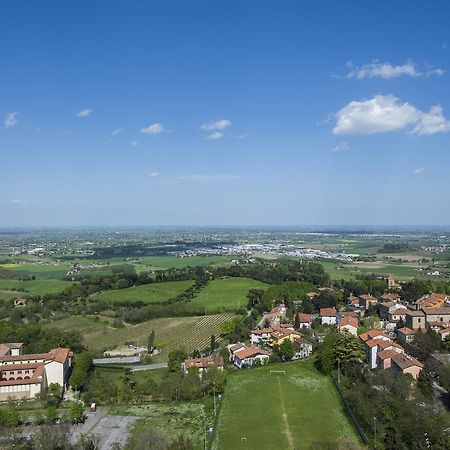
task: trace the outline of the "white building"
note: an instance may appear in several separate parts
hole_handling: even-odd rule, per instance
[[[0,401],[4,401],[10,399],[27,398],[31,399],[44,390],[52,383],[59,384],[63,389],[66,383],[72,360],[72,352],[67,348],[59,348],[50,350],[48,353],[38,354],[22,354],[22,344],[12,343],[0,344]]]

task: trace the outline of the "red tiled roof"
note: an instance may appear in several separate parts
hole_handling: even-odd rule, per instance
[[[312,322],[312,315],[310,314],[303,313],[299,314],[299,321],[302,323],[308,323]]]
[[[273,330],[272,328],[262,328],[264,329],[259,329],[251,330],[251,334],[255,334],[260,335],[265,334],[269,334],[274,331]]]
[[[377,357],[381,359],[381,360],[390,359],[394,356],[394,355],[399,354],[393,350],[382,350],[377,353]]]
[[[376,298],[369,294],[364,294],[359,296],[360,299],[371,302],[377,302],[378,300]]]
[[[416,331],[411,329],[407,327],[404,327],[397,330],[397,332],[406,335],[412,335],[416,334]]]
[[[241,350],[237,352],[236,356],[241,360],[247,358],[254,356],[261,355],[269,356],[267,352],[261,349],[254,347],[250,347]]]
[[[202,357],[200,358],[194,358],[185,360],[184,362],[186,369],[193,367],[202,368],[206,368],[211,365],[218,366],[218,367],[223,366],[224,362],[222,357],[214,357],[216,358],[208,357]]]
[[[413,357],[409,355],[401,353],[397,353],[396,355],[392,356],[392,361],[394,361],[402,370],[415,366],[422,368],[423,364]]]
[[[343,327],[349,325],[350,325],[356,328],[358,327],[358,319],[354,317],[350,316],[347,316],[342,318],[339,323],[339,327]]]
[[[335,308],[321,308],[320,311],[320,316],[336,316],[337,314],[337,312]]]
[[[373,339],[373,338],[384,334],[382,331],[378,330],[370,330],[366,332],[359,335],[360,339],[365,342],[368,340]]]

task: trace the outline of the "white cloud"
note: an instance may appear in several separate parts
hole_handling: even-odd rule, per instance
[[[159,174],[159,172],[152,172],[148,175],[150,175],[150,177],[157,177]]]
[[[91,115],[93,111],[93,110],[88,108],[83,110],[82,110],[77,113],[77,117],[78,117],[82,118],[87,117]]]
[[[211,131],[214,130],[222,130],[229,126],[232,124],[230,120],[226,119],[220,119],[222,120],[210,121],[212,122],[202,124],[200,127],[201,130]]]
[[[16,112],[11,112],[7,114],[4,120],[4,126],[7,128],[11,128],[15,126],[18,122],[17,117],[18,113]]]
[[[442,107],[438,106],[433,106],[428,113],[420,112],[419,120],[418,121],[412,132],[421,135],[427,135],[434,134],[440,132],[446,132],[450,131],[450,121],[443,116],[442,111]]]
[[[11,199],[10,202],[12,204],[27,204],[28,202],[27,200],[19,199]]]
[[[187,181],[201,183],[220,183],[227,182],[236,181],[240,179],[240,177],[233,175],[190,175],[188,176],[184,176],[178,177],[178,180],[183,181]]]
[[[112,136],[115,136],[120,133],[123,132],[123,129],[119,128],[117,128],[112,131]]]
[[[220,132],[217,131],[213,133],[206,137],[206,139],[213,140],[215,140],[220,139],[224,137],[224,134]]]
[[[426,171],[426,168],[424,167],[418,167],[412,170],[412,174],[417,175],[419,175]]]
[[[161,133],[165,131],[165,129],[163,125],[159,123],[153,123],[155,124],[150,124],[150,125],[141,129],[140,132],[144,134],[153,135]]]
[[[347,62],[348,73],[344,75],[344,78],[348,78],[350,79],[355,78],[359,80],[367,78],[374,78],[391,79],[406,76],[417,78],[434,75],[439,76],[443,75],[444,71],[441,69],[435,69],[431,68],[423,72],[419,71],[415,66],[413,62],[409,61],[402,65],[393,65],[389,62],[379,62],[379,60],[375,60],[370,63],[359,66],[355,65],[351,62]]]
[[[135,140],[132,140],[130,143],[131,146],[135,146],[139,145],[139,142]]]
[[[352,101],[335,114],[336,118],[336,124],[333,130],[334,135],[349,134],[366,135],[397,130],[402,129],[408,126],[414,126],[412,133],[422,135],[450,131],[450,121],[445,118],[442,114],[442,108],[435,106],[431,108],[430,112],[425,113],[406,102],[402,103],[393,95],[378,95],[371,99],[359,101]]]
[[[350,148],[347,142],[345,141],[343,141],[335,146],[331,151],[334,152],[346,151]]]

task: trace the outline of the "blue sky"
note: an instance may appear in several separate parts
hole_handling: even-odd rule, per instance
[[[83,225],[209,225],[412,224],[450,224],[450,84],[450,27],[450,4],[445,1],[310,1],[120,1],[35,2],[7,1],[0,3],[0,177],[0,226]]]

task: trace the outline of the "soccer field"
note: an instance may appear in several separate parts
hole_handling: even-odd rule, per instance
[[[243,370],[229,377],[217,424],[217,432],[212,446],[214,450],[252,449],[257,450],[268,449],[302,450],[328,444],[330,449],[339,438],[358,442],[354,429],[347,418],[331,380],[317,371],[310,360],[286,364],[270,365],[259,368]],[[271,370],[285,370],[286,374],[270,374]]]

